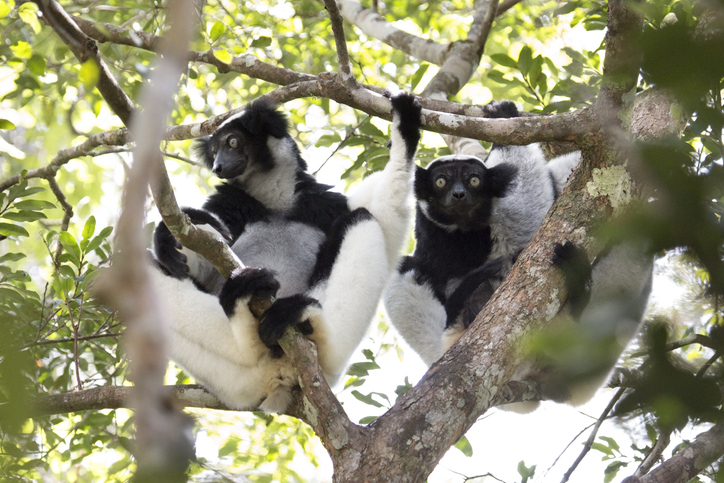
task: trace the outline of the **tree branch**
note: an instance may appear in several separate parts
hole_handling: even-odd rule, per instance
[[[642,0],[609,0],[608,5],[608,16],[606,38],[606,51],[601,88],[595,104],[595,110],[602,126],[607,128],[621,126],[623,121],[621,114],[627,112],[633,104],[634,94],[638,79],[641,59],[640,44],[639,40],[642,32],[643,18],[639,10],[634,7]]]
[[[36,0],[45,21],[58,35],[61,39],[70,49],[82,64],[91,58],[95,62],[99,71],[99,77],[97,87],[109,106],[127,127],[135,108],[134,104],[121,88],[111,74],[102,58],[95,42],[84,34],[60,5],[54,0]]]
[[[676,454],[646,475],[640,478],[640,483],[684,483],[689,481],[724,454],[724,423],[718,423],[709,430],[698,435],[694,441],[680,449]]]
[[[135,389],[130,386],[104,386],[61,394],[37,397],[30,405],[29,416],[35,418],[50,415],[92,410],[113,409],[123,408],[132,409],[131,398]],[[164,386],[165,398],[174,398],[174,405],[181,407],[188,407],[229,410],[229,408],[220,403],[216,397],[198,385],[178,385],[174,386]]]
[[[294,399],[293,405],[288,410],[290,414],[307,422],[320,438],[333,459],[348,457],[364,448],[364,439],[366,429],[352,423],[329,386],[318,363],[316,347],[296,329],[287,330],[279,342],[286,354],[291,357],[297,375],[301,390]]]
[[[3,191],[20,182],[21,178],[28,179],[33,178],[54,176],[61,166],[73,159],[86,155],[93,149],[99,146],[106,145],[124,145],[129,141],[128,131],[125,127],[121,129],[99,133],[90,137],[85,141],[77,146],[59,151],[50,163],[44,167],[27,171],[24,177],[20,175],[11,176],[0,183],[0,191]]]
[[[344,79],[348,81],[356,82],[351,72],[350,60],[343,28],[343,20],[338,8],[335,0],[324,0],[325,6],[330,16],[335,42],[339,67],[339,71]]]
[[[420,59],[440,66],[444,61],[449,45],[440,44],[436,42],[418,37],[400,30],[395,27],[374,11],[363,7],[359,2],[351,0],[339,0],[338,2],[341,14],[346,20],[357,27],[368,36],[378,39],[396,49]]]

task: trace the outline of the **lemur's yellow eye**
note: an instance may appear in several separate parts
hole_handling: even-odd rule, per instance
[[[238,144],[238,141],[236,137],[231,137],[230,139],[229,137],[228,144],[229,146],[234,149],[237,148]]]
[[[446,181],[445,178],[441,177],[440,177],[435,180],[435,184],[438,188],[442,188],[446,185]]]
[[[470,186],[474,187],[474,188],[479,186],[480,184],[480,178],[476,176],[472,176],[469,180],[469,182]]]

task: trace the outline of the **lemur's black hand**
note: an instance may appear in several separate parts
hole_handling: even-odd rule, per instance
[[[168,275],[180,279],[188,278],[189,269],[187,263],[187,257],[179,251],[182,247],[181,243],[174,237],[168,228],[162,221],[156,228],[154,234],[154,252],[157,262]]]
[[[312,325],[304,318],[306,309],[310,306],[315,306],[319,307],[319,301],[301,294],[297,294],[292,296],[279,299],[275,301],[272,305],[264,314],[261,319],[259,327],[259,335],[263,343],[273,351],[274,355],[281,355],[281,349],[278,342],[288,327],[294,326],[298,326],[304,335],[308,335],[313,332]]]

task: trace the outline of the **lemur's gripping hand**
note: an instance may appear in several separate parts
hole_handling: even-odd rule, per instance
[[[164,270],[170,276],[181,279],[188,277],[189,273],[189,269],[186,255],[180,252],[182,245],[173,235],[165,224],[162,221],[157,227],[154,233],[154,252],[158,263]],[[184,208],[183,210],[188,216],[191,222],[196,225],[202,227],[206,225],[212,228],[224,238],[228,242],[232,242],[232,237],[229,231],[221,221],[206,211],[192,208]]]
[[[405,144],[406,152],[406,159],[413,159],[420,139],[421,115],[421,105],[411,93],[405,92],[401,92],[394,95],[386,94],[390,99],[392,105],[393,125],[392,129],[398,131],[402,137]]]
[[[571,314],[575,319],[579,319],[581,314],[590,300],[592,268],[585,250],[575,245],[567,240],[564,244],[557,243],[554,248],[554,254],[551,261],[562,270],[564,274]]]
[[[189,268],[187,264],[187,257],[179,251],[182,247],[181,243],[176,239],[165,224],[162,221],[156,228],[154,234],[154,251],[157,262],[168,275],[179,279],[183,279],[188,277]]]
[[[261,318],[259,328],[259,334],[260,338],[265,345],[270,348],[275,356],[281,356],[282,352],[278,342],[288,327],[297,326],[303,334],[308,335],[314,331],[309,321],[310,315],[310,309],[315,310],[320,308],[319,301],[301,294],[297,294],[292,296],[279,299],[274,302]]]
[[[521,116],[516,106],[513,102],[506,100],[500,101],[493,101],[483,107],[483,111],[486,113],[488,118],[513,118]]]
[[[271,270],[260,268],[254,268],[247,267],[236,269],[222,287],[219,297],[220,304],[228,317],[233,317],[239,301],[248,304],[252,298],[259,299],[269,299],[275,297],[280,285]]]

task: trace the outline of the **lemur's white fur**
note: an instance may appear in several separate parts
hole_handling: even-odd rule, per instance
[[[399,131],[399,118],[393,113],[391,160],[383,170],[364,179],[348,199],[350,210],[364,206],[374,217],[360,221],[349,227],[329,277],[303,292],[321,302],[319,307],[309,306],[305,315],[314,329],[309,338],[317,344],[320,366],[331,385],[344,373],[350,357],[368,330],[387,280],[396,266],[402,246],[409,232],[412,215],[412,182],[415,161],[406,154],[405,141]],[[153,279],[170,316],[172,333],[170,357],[215,394],[225,404],[236,409],[253,409],[257,407],[268,412],[284,412],[291,399],[291,389],[297,384],[292,365],[286,356],[275,359],[258,337],[258,322],[247,307],[248,300],[239,300],[231,317],[226,316],[217,297],[198,290],[190,280],[177,280],[153,269]],[[284,277],[279,277],[282,295],[289,295]],[[284,192],[288,187],[278,187]]]

